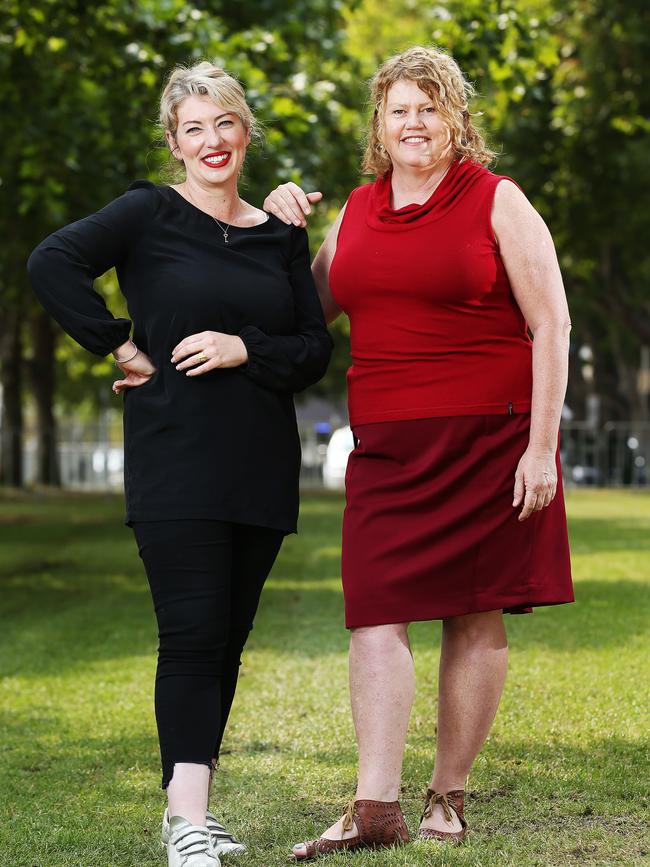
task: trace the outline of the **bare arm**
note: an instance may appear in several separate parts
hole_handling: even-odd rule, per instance
[[[492,218],[492,223],[514,296],[533,334],[533,383],[530,437],[528,447],[518,466],[515,480],[514,507],[524,502],[520,521],[548,505],[555,495],[557,483],[555,457],[561,412],[567,385],[570,318],[561,275],[552,238],[543,220],[523,194],[514,184],[504,181],[496,189]]]
[[[312,271],[325,318],[328,324],[334,320],[341,314],[342,310],[336,303],[332,295],[329,284],[329,271],[336,252],[339,229],[347,206],[344,205],[331,227],[312,264]]]

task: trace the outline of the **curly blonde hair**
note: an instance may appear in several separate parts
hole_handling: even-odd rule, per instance
[[[382,177],[390,170],[392,163],[382,141],[384,130],[384,115],[388,91],[397,82],[405,79],[415,82],[420,89],[430,97],[438,114],[450,130],[450,146],[458,159],[476,162],[486,167],[495,157],[496,153],[488,148],[479,130],[473,125],[468,103],[475,93],[473,86],[465,77],[455,60],[449,55],[439,49],[416,46],[390,58],[382,64],[369,82],[371,104],[374,109],[369,121],[367,139],[362,167],[363,173]]]

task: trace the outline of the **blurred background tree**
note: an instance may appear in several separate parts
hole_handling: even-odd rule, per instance
[[[639,387],[643,347],[650,346],[650,274],[648,190],[650,186],[648,82],[650,15],[643,0],[446,0],[433,4],[418,0],[308,0],[291,4],[270,0],[237,3],[170,0],[110,0],[89,5],[73,0],[6,1],[0,12],[0,96],[3,112],[0,221],[5,241],[0,259],[0,376],[4,393],[0,470],[4,483],[21,484],[22,413],[28,399],[34,405],[39,435],[39,481],[57,483],[55,405],[63,412],[92,413],[111,404],[112,365],[75,346],[34,302],[24,272],[29,251],[54,228],[92,212],[122,192],[135,177],[158,179],[168,153],[155,142],[157,99],[166,74],[176,64],[211,58],[240,78],[266,130],[266,145],[248,158],[245,196],[258,205],[277,183],[291,179],[310,189],[321,189],[326,197],[309,229],[314,251],[350,189],[362,181],[358,166],[367,111],[365,81],[384,58],[413,44],[435,44],[451,52],[477,87],[476,111],[493,147],[501,153],[495,170],[515,177],[548,222],[557,244],[573,315],[572,366],[568,402],[577,417],[584,417],[589,399],[600,401],[604,418],[648,418],[648,398]],[[341,398],[347,354],[347,322],[335,324],[336,355],[319,391]],[[112,274],[101,283],[111,309],[119,313],[123,302]]]
[[[57,484],[55,397],[64,408],[90,411],[109,403],[112,363],[90,356],[65,337],[33,300],[26,278],[25,263],[31,249],[54,228],[90,213],[124,191],[133,178],[157,175],[169,154],[155,143],[157,100],[165,77],[172,66],[205,57],[217,61],[245,83],[251,103],[268,129],[266,147],[249,160],[247,196],[258,203],[279,179],[293,179],[312,187],[317,173],[327,172],[333,197],[343,197],[356,173],[356,113],[345,106],[354,101],[346,95],[355,76],[353,63],[342,64],[342,4],[317,0],[301,3],[301,16],[293,5],[267,0],[253,4],[210,3],[191,6],[181,0],[148,0],[135,4],[122,0],[85,4],[70,0],[37,0],[27,3],[10,0],[0,13],[0,97],[6,122],[2,143],[0,223],[8,242],[0,259],[0,360],[4,402],[0,464],[3,482],[19,485],[22,480],[21,453],[25,373],[36,410],[38,430],[38,481]],[[117,312],[124,305],[112,277],[102,282],[109,306]]]
[[[601,419],[650,419],[648,396],[638,382],[649,375],[641,370],[642,357],[650,348],[650,250],[644,239],[650,236],[650,93],[647,87],[650,69],[650,7],[645,0],[574,0],[453,0],[436,4],[415,0],[366,0],[347,16],[350,49],[368,75],[385,56],[416,42],[433,43],[451,52],[479,90],[475,108],[483,114],[482,125],[499,156],[495,171],[515,177],[547,222],[555,239],[572,312],[572,365],[567,402],[577,417],[584,417],[589,396],[597,396]]]

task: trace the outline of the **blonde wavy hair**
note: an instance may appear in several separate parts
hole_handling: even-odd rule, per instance
[[[472,84],[466,79],[456,61],[449,55],[439,49],[416,46],[390,58],[382,64],[369,82],[370,102],[374,109],[369,122],[362,168],[364,174],[383,176],[391,169],[392,162],[382,140],[384,133],[384,116],[388,91],[397,82],[405,79],[415,82],[420,89],[430,97],[438,114],[449,128],[451,148],[458,159],[470,161],[486,166],[496,157],[496,153],[488,148],[480,132],[473,123],[469,108],[469,101],[476,94]]]
[[[207,61],[202,61],[191,66],[178,65],[169,74],[161,95],[159,113],[159,132],[163,140],[167,131],[175,138],[178,125],[178,106],[189,96],[208,96],[217,104],[236,114],[241,120],[244,127],[250,134],[252,142],[261,143],[263,138],[261,128],[246,100],[246,95],[243,87],[236,79],[220,67]],[[165,173],[177,177],[183,174],[183,166],[171,155],[171,164]]]

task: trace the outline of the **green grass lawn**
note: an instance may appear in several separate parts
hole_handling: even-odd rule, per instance
[[[145,867],[166,863],[158,842],[162,801],[152,699],[156,644],[155,623],[145,578],[130,531],[122,525],[122,501],[106,497],[0,497],[0,867]],[[581,490],[567,496],[577,603],[507,619],[512,664],[498,719],[470,778],[467,811],[472,833],[467,846],[454,850],[420,843],[396,850],[330,857],[330,866],[473,865],[480,867],[543,865],[648,865],[650,844],[644,834],[644,794],[647,790],[648,624],[650,561],[650,495],[635,493]],[[249,644],[212,804],[249,845],[249,853],[235,861],[239,867],[286,867],[291,843],[315,836],[340,814],[355,787],[355,746],[348,708],[346,650],[339,579],[340,497],[308,496],[303,501],[300,536],[288,539],[268,584]],[[419,685],[407,744],[401,801],[411,828],[416,828],[420,801],[434,756],[436,684],[440,623],[422,623],[411,628]]]

